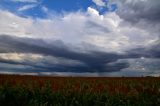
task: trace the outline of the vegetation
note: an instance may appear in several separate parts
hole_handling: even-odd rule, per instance
[[[141,78],[96,78],[90,77],[92,78],[68,77],[47,77],[29,76],[7,75],[0,75],[0,106],[160,106],[160,78],[151,78],[153,77]]]

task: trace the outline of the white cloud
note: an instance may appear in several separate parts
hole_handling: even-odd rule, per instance
[[[21,37],[26,35],[27,33],[27,29],[32,26],[33,20],[28,18],[23,18],[13,14],[7,11],[4,11],[0,10],[0,23],[1,21],[0,29],[0,33],[3,34],[7,34],[15,36],[19,36]]]
[[[93,18],[100,19],[98,20],[103,20],[103,15],[100,15],[98,11],[93,8],[89,7],[88,8],[87,10],[89,11],[87,11],[89,15]]]
[[[102,0],[91,0],[98,6],[105,6],[105,2]]]
[[[30,72],[26,73],[28,72],[18,72],[10,71],[4,70],[6,71],[0,71],[1,75],[2,74],[15,75],[13,74],[18,75],[35,75],[33,76],[40,75],[38,73]]]
[[[41,8],[43,12],[47,13],[49,11],[47,7],[46,6],[42,6]]]
[[[19,8],[18,11],[25,11],[36,7],[38,5],[36,4],[28,4],[30,5],[25,5]]]
[[[81,11],[63,14],[63,16],[60,16],[49,11],[44,7],[43,9],[49,14],[47,19],[38,19],[27,18],[21,17],[10,12],[0,10],[0,34],[7,34],[15,36],[23,37],[27,37],[38,38],[46,40],[48,42],[52,42],[52,40],[61,40],[67,45],[73,45],[74,48],[79,48],[76,50],[93,50],[91,49],[109,52],[124,52],[124,51],[132,49],[132,48],[148,46],[154,44],[159,38],[159,34],[157,33],[152,34],[152,30],[148,30],[148,27],[147,29],[139,27],[142,24],[138,25],[133,25],[129,23],[128,23],[115,12],[108,12],[102,15],[100,15],[98,11],[96,9],[89,7],[87,12],[81,12]],[[87,48],[85,44],[91,44],[96,47],[94,48]],[[154,29],[150,26],[147,26],[147,22],[145,26],[149,27],[150,29]]]
[[[47,66],[45,67],[49,66],[48,67],[56,65],[59,65],[74,66],[72,65],[76,66],[74,65],[84,66],[85,64],[77,60],[66,59],[64,58],[58,57],[48,56],[44,56],[39,54],[23,53],[0,53],[0,60],[7,61],[11,61],[20,63],[28,65],[26,64],[30,65],[31,64],[37,66]]]

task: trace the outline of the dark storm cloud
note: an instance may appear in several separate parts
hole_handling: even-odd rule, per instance
[[[3,53],[35,53],[44,55],[48,56],[47,55],[58,57],[62,57],[67,59],[76,60],[80,61],[86,64],[85,66],[69,66],[61,65],[49,66],[51,65],[41,66],[33,65],[29,63],[25,63],[21,62],[22,63],[17,63],[13,61],[7,61],[1,60],[1,62],[12,64],[20,64],[27,65],[40,68],[51,71],[54,70],[62,72],[66,72],[70,71],[77,72],[106,72],[119,71],[124,68],[128,67],[128,64],[126,63],[119,65],[120,64],[115,64],[115,66],[108,66],[105,64],[116,61],[119,59],[124,57],[123,55],[119,55],[115,53],[105,53],[96,51],[92,51],[92,53],[84,53],[71,51],[69,48],[63,46],[61,47],[55,46],[54,43],[51,45],[46,43],[42,40],[38,39],[22,38],[17,37],[13,37],[5,35],[1,35],[0,38],[0,52]],[[58,45],[57,42],[56,45]]]
[[[160,42],[158,42],[158,43],[150,47],[146,48],[138,48],[132,49],[128,51],[127,52],[128,56],[125,57],[132,58],[138,58],[142,57],[151,58],[158,58],[156,59],[160,58]]]
[[[145,48],[135,49],[127,52],[129,54],[121,55],[114,53],[110,53],[95,51],[90,52],[92,53],[87,53],[75,52],[64,46],[63,42],[59,41],[56,41],[56,43],[52,43],[52,45],[44,42],[43,40],[37,39],[25,38],[13,37],[5,35],[1,35],[0,38],[0,52],[3,53],[34,53],[41,54],[45,56],[49,56],[48,55],[56,57],[61,57],[67,59],[80,61],[87,65],[82,65],[78,66],[78,65],[69,66],[62,64],[54,64],[50,65],[49,63],[38,65],[32,63],[24,62],[9,61],[1,59],[0,62],[3,63],[19,65],[24,65],[33,67],[33,71],[36,71],[35,69],[39,69],[38,71],[42,70],[44,71],[71,72],[79,72],[77,73],[86,72],[110,72],[119,71],[122,69],[129,67],[129,64],[126,62],[121,63],[109,64],[110,63],[115,62],[119,59],[134,58],[139,58],[143,56],[146,57],[154,57],[158,58],[160,53],[160,50],[158,45],[156,49],[154,45],[155,49],[151,48],[146,50]],[[58,42],[61,43],[61,46],[56,46]]]
[[[119,3],[119,7],[117,13],[120,17],[128,21],[133,23],[138,22],[144,19],[144,20],[154,22],[160,22],[160,0],[134,0],[130,1],[124,0],[118,1]]]

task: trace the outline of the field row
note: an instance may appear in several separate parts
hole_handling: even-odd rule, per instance
[[[152,77],[144,78],[95,78],[89,77],[91,78],[71,77],[40,77],[32,76],[0,75],[0,105],[11,105],[13,104],[17,106],[18,105],[22,105],[26,106],[30,105],[34,105],[40,106],[38,105],[55,106],[55,105],[62,106],[71,106],[69,105],[78,106],[136,106],[134,105],[143,106],[159,106],[160,104],[160,78],[150,78]]]

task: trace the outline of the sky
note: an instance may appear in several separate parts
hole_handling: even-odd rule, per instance
[[[0,69],[0,73],[8,74],[37,75],[64,76],[97,76],[95,77],[107,76],[111,77],[124,76],[130,77],[137,76],[160,76],[160,4],[160,0],[0,0]]]

